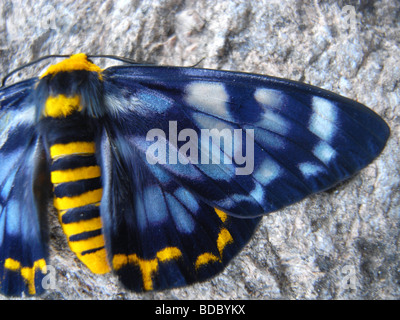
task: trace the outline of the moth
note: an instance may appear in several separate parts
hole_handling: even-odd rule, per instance
[[[6,295],[39,294],[44,291],[42,283],[48,261],[46,222],[49,204],[52,200],[70,248],[85,266],[95,273],[115,272],[127,288],[138,292],[179,287],[206,280],[220,272],[251,238],[262,216],[298,202],[309,195],[329,188],[353,175],[373,161],[382,152],[389,135],[389,128],[379,116],[363,105],[333,93],[302,83],[261,75],[196,68],[128,64],[102,69],[90,60],[94,58],[81,53],[69,57],[51,66],[42,75],[0,88],[0,292]]]

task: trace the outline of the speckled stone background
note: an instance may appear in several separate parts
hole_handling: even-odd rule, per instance
[[[51,264],[56,270],[56,286],[38,299],[400,299],[400,266],[399,241],[400,213],[399,180],[400,90],[400,7],[397,0],[367,1],[309,1],[204,0],[194,1],[172,0],[154,1],[146,0],[94,1],[68,0],[60,2],[44,1],[0,0],[0,72],[2,76],[12,69],[46,54],[94,53],[113,54],[159,64],[189,66],[201,61],[201,67],[253,72],[298,80],[328,89],[366,104],[385,119],[391,128],[391,137],[382,155],[358,175],[329,191],[310,197],[298,204],[265,217],[253,239],[222,273],[209,281],[189,287],[156,293],[137,294],[126,291],[112,274],[101,276],[92,275],[69,250],[54,212],[50,214]],[[46,65],[21,72],[21,79],[33,75]]]

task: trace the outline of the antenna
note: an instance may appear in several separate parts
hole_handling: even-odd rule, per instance
[[[51,58],[66,58],[70,56],[68,55],[46,55],[48,56],[44,56],[38,59],[23,65],[17,68],[10,72],[3,78],[1,83],[1,87],[4,87],[7,79],[17,72],[25,68],[38,63],[41,61]]]
[[[2,79],[0,88],[4,87],[7,80],[9,78],[14,74],[19,71],[25,68],[38,63],[44,60],[52,58],[67,58],[71,56],[69,55],[47,55],[31,62],[25,64],[15,69],[10,72]],[[137,65],[141,64],[152,65],[149,63],[138,63],[131,59],[117,56],[115,55],[87,55],[88,58],[104,58],[116,60],[127,63],[132,64],[137,64]]]

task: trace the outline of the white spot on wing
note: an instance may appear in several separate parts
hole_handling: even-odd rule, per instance
[[[166,97],[161,95],[157,96],[151,93],[144,90],[140,90],[133,95],[125,96],[121,94],[117,95],[109,93],[106,93],[104,97],[105,104],[109,112],[116,116],[122,113],[131,113],[133,112],[140,116],[151,116],[155,113],[162,113],[166,111],[171,105],[171,103]]]
[[[13,124],[33,124],[35,119],[35,107],[34,105],[30,105],[29,107],[22,111],[17,110],[14,115],[14,117],[12,121]]]
[[[132,105],[130,100],[122,96],[123,95],[119,96],[112,94],[105,94],[104,97],[105,104],[107,107],[109,112],[110,112],[114,115],[118,115],[120,112],[125,113],[129,111],[131,105]],[[135,103],[132,104],[135,105]]]
[[[283,103],[283,96],[281,92],[273,89],[260,88],[255,91],[254,96],[256,100],[257,101],[262,104],[269,107],[276,108],[281,108],[281,107]]]
[[[19,207],[18,202],[13,199],[9,199],[7,205],[7,211],[1,214],[6,215],[5,224],[6,231],[8,235],[14,235],[19,234],[20,230],[20,225],[21,227],[20,220],[21,219],[20,212],[21,208]]]
[[[104,95],[105,103],[109,112],[116,116],[122,113],[127,113],[134,112],[145,117],[146,113],[146,109],[149,110],[149,107],[145,108],[142,101],[137,97],[133,95],[129,97],[125,97],[122,95],[116,95],[108,93]]]
[[[327,164],[336,156],[336,152],[331,146],[326,143],[322,141],[315,146],[313,150],[313,154],[320,160],[324,163]]]
[[[266,110],[263,114],[263,119],[257,122],[257,126],[259,126],[273,132],[277,133],[281,135],[286,135],[290,129],[290,125],[288,121],[281,116],[274,112]]]
[[[192,217],[190,213],[177,201],[174,197],[169,194],[167,194],[166,198],[168,203],[169,209],[169,211],[173,219],[175,224],[178,231],[184,233],[191,233],[194,231],[195,227],[195,222]]]
[[[285,146],[285,140],[281,137],[280,136],[273,133],[267,131],[257,130],[256,130],[254,134],[255,136],[255,140],[260,143],[261,143],[263,147],[270,147],[276,149],[283,149]],[[244,127],[247,128],[247,127],[248,126]]]
[[[211,116],[196,112],[194,112],[192,116],[192,117],[194,121],[197,125],[199,129],[216,129],[220,131],[227,129],[231,130],[232,134],[235,128],[224,121],[222,121]]]
[[[158,186],[149,186],[144,190],[143,197],[143,203],[145,204],[146,216],[147,219],[150,224],[158,224],[165,221],[167,219],[168,215],[163,196],[162,192]]]
[[[192,213],[196,213],[200,208],[200,207],[196,198],[188,191],[182,187],[180,187],[174,192],[174,196],[178,198]]]
[[[186,88],[186,92],[185,99],[188,104],[194,107],[203,112],[211,114],[222,117],[222,118],[229,119],[230,117],[227,107],[227,103],[229,100],[228,94],[225,89],[224,85],[220,83],[198,82],[194,82],[189,84]]]
[[[0,178],[2,181],[2,188],[0,192],[1,202],[6,204],[6,200],[9,196],[12,189],[14,185],[15,180],[15,176],[18,170],[17,171],[17,168],[11,171],[11,172],[8,170],[2,174],[1,174]]]
[[[310,119],[309,126],[309,130],[324,140],[329,141],[332,139],[336,129],[335,124],[337,120],[336,106],[330,101],[319,97],[313,97],[312,103],[313,111],[314,111]]]
[[[35,107],[33,104],[26,107],[20,109],[9,111],[3,115],[0,121],[0,129],[1,133],[0,138],[0,149],[7,140],[9,132],[13,131],[18,125],[34,125],[35,119]]]
[[[250,192],[250,196],[256,200],[257,202],[261,204],[263,201],[264,195],[264,191],[261,185],[260,184],[256,184],[255,188]]]
[[[317,174],[322,173],[324,172],[324,168],[321,167],[321,166],[314,164],[310,162],[306,162],[299,164],[299,168],[302,173],[304,177],[309,178],[309,177],[319,175]]]
[[[262,163],[254,174],[255,179],[261,183],[262,185],[266,185],[270,183],[277,178],[280,174],[280,169],[279,165],[275,162],[271,160],[267,159]]]

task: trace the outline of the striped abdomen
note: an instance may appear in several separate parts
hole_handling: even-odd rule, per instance
[[[54,206],[58,210],[60,222],[68,240],[70,248],[85,265],[94,273],[105,273],[110,271],[107,260],[99,206],[102,196],[101,171],[97,163],[95,153],[95,144],[93,140],[93,134],[87,119],[78,112],[72,112],[71,114],[55,116],[47,115],[45,122],[48,134],[46,138],[50,153],[51,163],[50,170],[54,193]],[[51,102],[51,106],[55,107],[57,100],[68,106],[79,103],[79,99],[56,96]]]
[[[90,268],[94,273],[103,273],[109,271],[106,259],[106,254],[104,246],[104,238],[102,232],[102,225],[99,208],[102,195],[100,167],[96,163],[94,142],[73,142],[66,144],[55,144],[50,147],[50,152],[53,162],[51,166],[51,180],[54,186],[54,205],[59,213],[59,217],[63,230],[67,237],[71,250],[77,254],[78,258]]]

